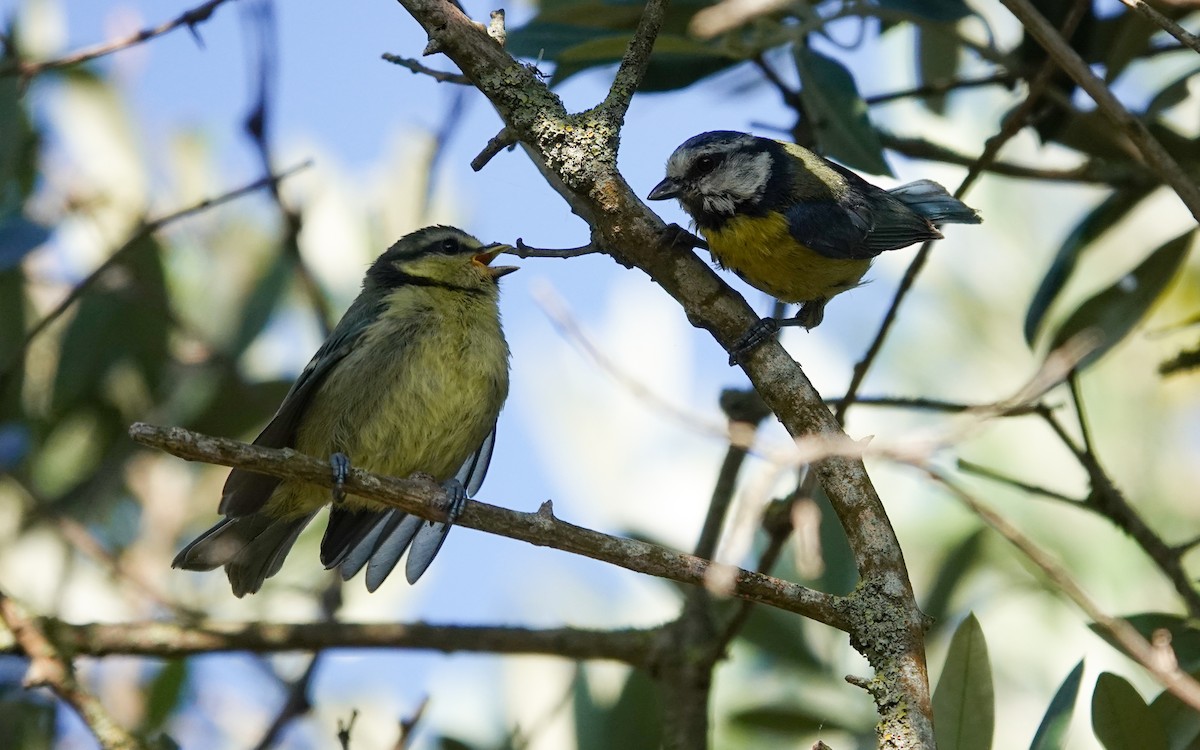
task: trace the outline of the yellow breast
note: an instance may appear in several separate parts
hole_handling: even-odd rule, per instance
[[[764,217],[734,217],[716,230],[701,230],[707,241],[712,255],[721,267],[732,270],[753,286],[785,302],[797,303],[830,298],[857,285],[870,266],[870,260],[852,260],[828,258],[797,242],[789,233],[786,217],[778,213],[771,213]]]

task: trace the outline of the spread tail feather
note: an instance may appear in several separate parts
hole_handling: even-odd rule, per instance
[[[892,195],[918,214],[939,226],[946,223],[977,224],[982,221],[977,212],[949,194],[943,186],[930,180],[919,180],[887,191]]]
[[[224,566],[234,594],[239,598],[259,590],[266,579],[276,574],[299,535],[312,518],[311,514],[300,518],[281,520],[257,514],[237,517],[226,517],[184,548],[173,561],[172,567],[198,571],[206,571]]]

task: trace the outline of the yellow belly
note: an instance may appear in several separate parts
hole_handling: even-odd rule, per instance
[[[733,271],[750,284],[784,302],[799,303],[830,298],[857,285],[870,266],[870,260],[828,258],[801,244],[791,237],[785,217],[777,212],[764,217],[735,217],[716,230],[701,230],[708,243],[711,254],[720,266]]]
[[[440,482],[450,478],[491,431],[508,391],[508,352],[495,315],[470,315],[470,324],[443,324],[426,329],[402,352],[383,341],[368,341],[373,336],[387,337],[392,327],[385,320],[375,326],[330,375],[310,405],[296,437],[297,450],[324,459],[337,450],[347,455],[354,467],[401,478],[424,471]],[[329,490],[303,484],[282,482],[269,501],[271,515],[290,516],[306,515],[329,501]],[[345,501],[350,508],[377,507],[370,502],[350,495]]]

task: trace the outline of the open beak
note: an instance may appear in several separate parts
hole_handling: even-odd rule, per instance
[[[678,197],[682,191],[682,186],[669,177],[664,179],[657,185],[652,190],[647,197],[650,200],[663,200]]]
[[[473,256],[473,261],[485,267],[494,280],[520,269],[516,266],[499,266],[491,267],[491,262],[502,253],[515,249],[510,245],[499,243],[493,243],[482,248],[480,252]]]

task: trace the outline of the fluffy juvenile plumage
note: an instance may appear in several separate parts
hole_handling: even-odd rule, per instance
[[[942,236],[937,227],[944,223],[980,223],[975,211],[953,198],[938,184],[925,179],[886,191],[802,147],[734,131],[712,131],[695,136],[678,147],[667,162],[667,176],[647,196],[652,200],[677,198],[705,238],[715,261],[783,302],[804,303],[795,321],[810,328],[820,323],[826,301],[858,284],[877,254]]]
[[[350,459],[358,468],[402,478],[421,471],[446,484],[451,495],[473,494],[482,481],[490,457],[497,416],[507,395],[509,351],[501,329],[498,307],[498,279],[516,268],[487,265],[507,246],[487,245],[453,227],[429,227],[406,236],[381,255],[367,271],[361,292],[291,388],[273,419],[255,441],[256,445],[294,448],[311,456]],[[253,593],[278,570],[299,533],[331,496],[322,488],[233,469],[225,485],[218,510],[227,517],[180,552],[172,566],[192,570],[210,570],[224,565],[235,596]],[[338,566],[347,580],[366,564],[368,589],[375,590],[411,544],[406,573],[415,582],[437,552],[449,527],[428,522],[351,495],[334,505],[320,549],[326,567]]]

